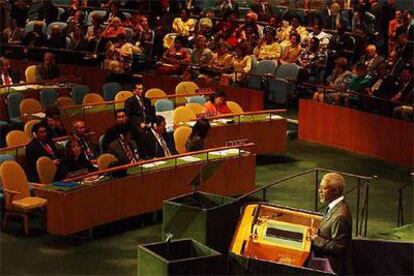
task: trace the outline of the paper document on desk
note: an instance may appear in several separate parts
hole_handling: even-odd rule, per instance
[[[269,114],[271,115],[267,115],[266,117],[267,119],[278,120],[283,119],[283,117],[279,115]]]
[[[157,168],[157,167],[162,165],[166,163],[166,161],[158,161],[156,162],[144,164],[142,165],[144,169],[145,168]]]
[[[223,124],[228,124],[226,123],[234,122],[234,120],[232,119],[216,119],[218,120],[214,120]]]
[[[20,85],[22,86],[18,86],[10,87],[10,89],[17,91],[23,91],[29,89],[29,86],[25,85]]]
[[[208,153],[211,155],[217,155],[221,156],[230,154],[229,153],[228,150],[222,150],[220,151],[213,151]]]
[[[185,157],[181,157],[177,159],[182,160],[186,162],[196,162],[201,160],[200,158],[192,156],[183,156]]]

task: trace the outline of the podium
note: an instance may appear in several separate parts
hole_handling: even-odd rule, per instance
[[[230,250],[233,254],[247,258],[270,261],[286,265],[303,267],[310,254],[311,245],[310,234],[310,226],[318,227],[323,216],[310,212],[265,204],[250,204],[245,206],[244,210],[233,238]]]

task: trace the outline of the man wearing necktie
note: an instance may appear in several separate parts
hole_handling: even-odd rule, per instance
[[[347,274],[352,273],[351,249],[352,235],[352,218],[350,210],[344,198],[343,194],[345,182],[344,178],[338,173],[327,173],[322,179],[319,190],[320,200],[321,204],[328,204],[325,214],[318,229],[311,226],[311,231],[312,249],[317,257],[323,257],[328,259],[333,270],[338,274]]]
[[[145,155],[147,159],[162,157],[166,157],[171,156],[177,154],[173,137],[172,133],[167,133],[166,128],[166,122],[164,117],[160,116],[156,116],[154,121],[152,122],[151,127],[143,136],[143,144],[142,148],[145,150]]]
[[[58,82],[60,75],[60,69],[55,63],[55,58],[54,54],[50,52],[46,52],[44,55],[44,63],[40,65],[37,66],[36,71],[36,81],[39,82]]]
[[[16,84],[20,82],[20,76],[17,71],[15,71],[11,70],[11,68],[10,63],[8,59],[4,57],[0,57],[0,85],[7,86],[14,84]]]
[[[135,128],[142,129],[149,126],[149,124],[153,119],[155,115],[155,109],[151,105],[150,99],[145,98],[144,87],[141,83],[137,83],[133,91],[135,95],[132,96],[125,101],[124,108],[130,121],[131,125]]]
[[[140,150],[137,145],[136,142],[131,139],[131,134],[132,128],[128,125],[121,125],[123,126],[118,126],[119,130],[118,131],[119,135],[117,139],[109,144],[107,152],[114,155],[118,161],[115,165],[121,165],[133,163],[137,162],[141,159],[142,153],[138,151]]]

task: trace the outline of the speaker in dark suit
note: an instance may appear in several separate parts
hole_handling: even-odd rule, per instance
[[[352,237],[352,217],[349,207],[344,198],[343,193],[345,182],[344,178],[340,174],[334,173],[327,173],[322,179],[319,191],[321,204],[328,204],[326,212],[318,229],[311,228],[312,249],[317,257],[323,257],[328,259],[333,270],[338,274],[352,274],[352,253],[351,249]]]
[[[156,116],[154,122],[151,123],[151,128],[146,131],[143,137],[143,144],[142,146],[145,152],[146,158],[151,158],[164,157],[173,155],[177,154],[173,137],[172,133],[166,133],[166,122],[164,117],[160,116]]]

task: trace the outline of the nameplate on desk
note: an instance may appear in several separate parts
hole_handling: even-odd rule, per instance
[[[242,139],[240,139],[234,140],[226,141],[225,146],[229,147],[234,146],[238,146],[243,145],[248,143],[250,141],[246,138]]]

